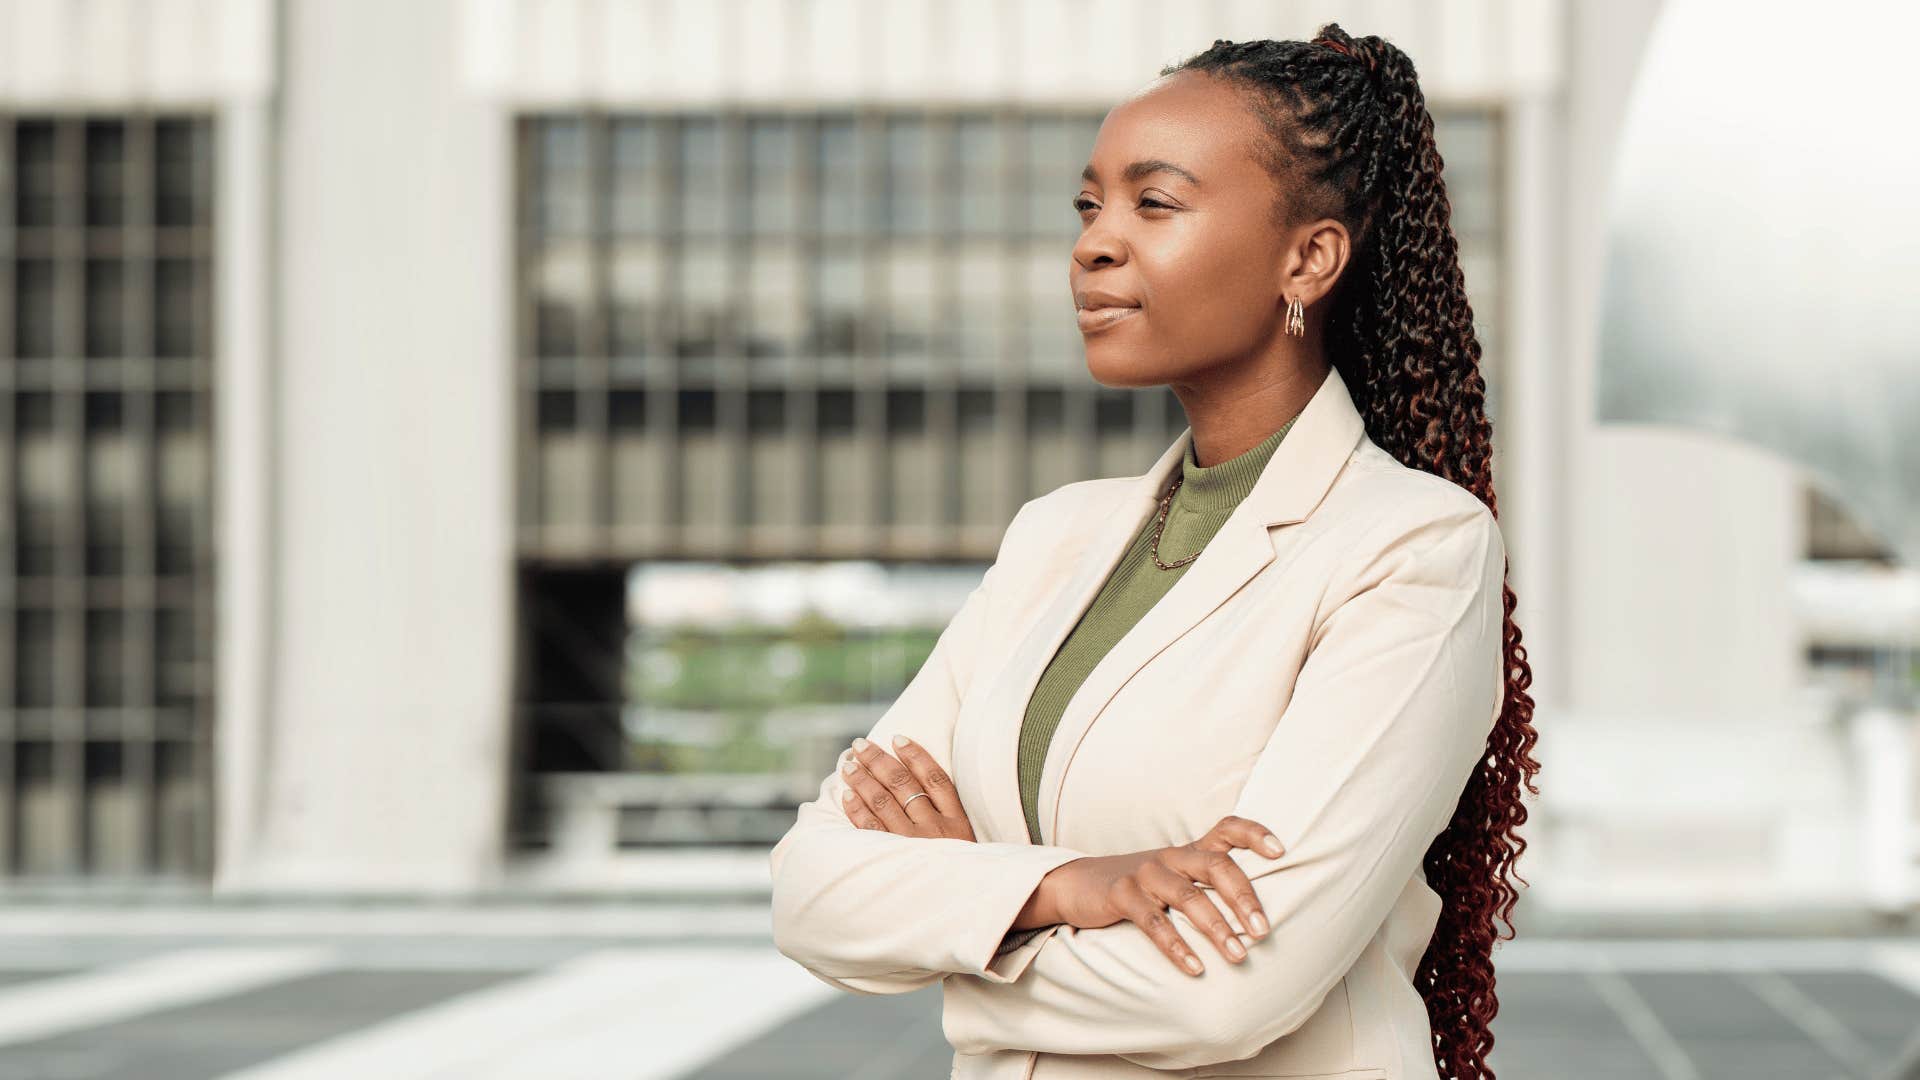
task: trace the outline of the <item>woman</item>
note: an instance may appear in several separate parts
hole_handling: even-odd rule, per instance
[[[859,993],[899,993],[940,982],[955,1077],[1259,1076],[1373,1078],[1491,1077],[1495,918],[1509,919],[1517,894],[1508,880],[1534,772],[1530,672],[1515,624],[1491,477],[1484,383],[1429,115],[1410,59],[1379,37],[1353,38],[1331,23],[1311,42],[1216,42],[1107,114],[1074,204],[1083,223],[1069,269],[1091,372],[1104,385],[1172,387],[1191,424],[1145,474],[1069,483],[1021,507],[988,570],[911,682],[771,852],[775,944],[826,982]]]

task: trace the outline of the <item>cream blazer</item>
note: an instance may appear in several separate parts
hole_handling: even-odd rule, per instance
[[[1050,743],[1038,796],[1043,844],[1029,842],[1016,777],[1017,736],[1029,697],[1048,662],[1156,506],[1192,438],[1189,427],[1143,475],[1071,482],[1025,504],[1006,529],[995,561],[939,638],[927,661],[865,737],[886,749],[901,731],[932,752],[954,779],[978,841],[916,838],[853,828],[841,808],[842,775],[831,773],[771,852],[773,938],[780,951],[826,982],[852,992],[890,995],[940,983],[954,1078],[1288,1077],[1294,1080],[1435,1080],[1428,1015],[1412,980],[1442,906],[1423,876],[1422,855],[1450,819],[1502,706],[1504,540],[1490,511],[1462,486],[1401,464],[1370,440],[1337,369],[1326,377],[1249,492],[1177,584],[1110,650],[1070,700]],[[1190,843],[1230,813],[1266,825],[1284,844],[1280,858],[1234,849],[1264,908],[1272,933],[1257,940],[1212,888],[1205,889],[1249,952],[1235,965],[1177,908],[1169,916],[1207,967],[1202,976],[1185,975],[1130,921],[1090,930],[1055,924],[1015,949],[997,952],[1019,911],[1047,872],[1076,858]]]

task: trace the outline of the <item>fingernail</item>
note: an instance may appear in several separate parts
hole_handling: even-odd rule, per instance
[[[856,761],[850,759],[843,764],[842,769],[843,772],[850,775],[855,773],[859,767]]]
[[[1267,934],[1270,928],[1268,923],[1264,916],[1259,912],[1255,912],[1251,917],[1251,923],[1253,928],[1258,934],[1263,935]]]
[[[857,737],[852,741],[852,745],[856,751],[863,751],[867,749],[870,743],[862,737]]]
[[[1229,954],[1236,959],[1244,958],[1245,954],[1245,949],[1236,938],[1229,938],[1226,943]]]
[[[842,797],[843,802],[851,803],[854,798],[854,792],[850,790],[843,792]]]
[[[1276,838],[1269,834],[1264,839],[1264,844],[1270,855],[1276,857],[1282,853],[1282,849]]]
[[[893,737],[892,742],[895,747],[904,747],[909,744],[910,740],[906,736],[897,734]]]
[[[1187,956],[1184,963],[1187,969],[1194,974],[1199,974],[1202,970],[1202,966],[1197,957],[1191,956]]]

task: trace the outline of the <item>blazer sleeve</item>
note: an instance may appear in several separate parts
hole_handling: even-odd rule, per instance
[[[1422,521],[1386,527],[1358,545],[1357,566],[1331,583],[1293,693],[1232,811],[1268,827],[1285,846],[1278,859],[1237,848],[1230,853],[1252,881],[1272,931],[1265,940],[1252,938],[1229,903],[1207,884],[1202,889],[1249,950],[1242,964],[1230,963],[1181,909],[1168,916],[1207,965],[1200,977],[1182,973],[1130,920],[1091,930],[1057,925],[996,961],[996,980],[970,975],[947,979],[943,1030],[958,1052],[974,1054],[1012,1048],[1066,1054],[1112,1054],[1151,1068],[1176,1069],[1249,1058],[1304,1023],[1351,968],[1410,880],[1422,873],[1423,854],[1447,823],[1481,758],[1504,697],[1504,544],[1492,515],[1475,499]]]
[[[848,786],[838,768],[843,753],[813,799],[799,806],[795,823],[770,851],[772,927],[776,948],[830,985],[861,994],[905,993],[928,985],[955,971],[994,981],[1003,977],[987,968],[998,952],[1025,932],[1010,933],[1013,922],[1046,873],[1087,853],[1056,846],[911,837],[854,827],[844,812],[840,796]],[[952,738],[957,714],[970,682],[1008,551],[1023,540],[1030,501],[1007,527],[996,560],[937,640],[926,661],[865,737],[892,753],[892,735],[902,732],[933,754],[952,776]]]

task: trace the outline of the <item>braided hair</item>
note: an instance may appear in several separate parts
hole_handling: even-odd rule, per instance
[[[1245,90],[1247,102],[1271,137],[1250,149],[1278,184],[1272,219],[1281,230],[1327,216],[1345,224],[1353,241],[1349,266],[1327,299],[1326,353],[1352,392],[1371,439],[1405,465],[1441,476],[1471,491],[1498,517],[1491,471],[1491,430],[1476,338],[1430,114],[1409,56],[1378,36],[1356,38],[1330,22],[1310,41],[1215,41],[1210,48],[1159,72],[1205,71]],[[1497,939],[1514,937],[1511,913],[1519,895],[1507,878],[1527,844],[1515,831],[1528,817],[1519,788],[1536,795],[1531,671],[1513,617],[1516,594],[1503,582],[1505,697],[1486,749],[1449,822],[1424,855],[1424,874],[1444,904],[1415,981],[1427,1006],[1437,1069],[1442,1080],[1476,1080],[1495,1076],[1486,1064],[1498,1002],[1491,954]]]

